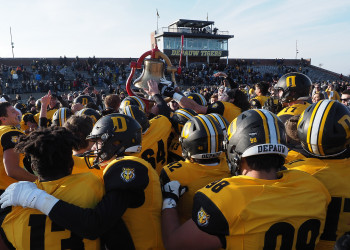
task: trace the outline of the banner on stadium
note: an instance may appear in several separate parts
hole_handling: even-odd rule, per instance
[[[203,57],[208,57],[206,56],[213,57],[223,57],[228,56],[228,51],[209,50],[183,50],[183,56]],[[180,48],[179,50],[164,50],[164,53],[168,56],[180,56],[181,52]]]

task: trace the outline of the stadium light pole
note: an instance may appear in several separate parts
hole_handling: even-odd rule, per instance
[[[12,40],[12,34],[11,27],[10,25],[10,31],[11,43],[12,53],[14,59],[14,44]]]
[[[299,52],[297,46],[297,39],[296,41],[296,56],[295,58],[296,60]]]

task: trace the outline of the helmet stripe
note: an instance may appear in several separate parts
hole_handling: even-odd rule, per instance
[[[61,109],[59,116],[59,126],[63,126],[64,121],[65,119],[65,115],[66,109]]]
[[[309,150],[309,152],[313,153],[313,151],[311,147],[311,142],[310,142],[312,126],[313,121],[318,108],[320,106],[321,102],[318,102],[314,108],[314,110],[312,112],[309,124],[308,125],[307,140],[306,140]]]
[[[233,135],[234,135],[236,131],[236,127],[237,119],[236,117],[231,123],[229,126],[228,131],[228,137],[229,135],[228,139],[230,140]]]
[[[135,117],[132,110],[130,106],[125,106],[124,109],[124,113],[129,116],[135,119]]]
[[[133,96],[131,97],[135,99],[133,100],[136,100],[141,108],[143,109],[141,110],[145,110],[145,108],[144,104],[142,100],[135,96]]]
[[[204,127],[206,131],[206,133],[207,135],[210,135],[209,129],[207,125],[203,120],[204,119],[200,118],[204,116],[198,116],[196,117],[200,120]],[[210,136],[208,136],[207,142],[208,144],[208,148],[211,148],[211,140]]]
[[[215,126],[213,126],[213,125],[209,119],[203,115],[199,115],[198,117],[206,128],[208,137],[208,142],[209,142],[208,146],[210,146],[207,148],[211,150],[207,153],[210,153],[217,152],[217,144],[218,146],[217,139],[218,139],[216,135],[217,135],[217,131]]]
[[[321,121],[321,125],[317,127],[321,128],[319,130],[318,138],[318,142],[317,144],[321,155],[325,156],[324,151],[322,145],[322,141],[325,123],[327,119],[328,115],[329,112],[334,103],[335,102],[329,102],[329,103],[324,113]]]
[[[278,137],[276,132],[277,132],[275,123],[275,119],[271,114],[269,111],[265,110],[260,110],[263,112],[267,119],[267,122],[269,130],[270,143],[273,144],[277,144],[278,142]]]
[[[263,110],[260,110],[256,109],[255,111],[261,116],[263,123],[264,130],[265,136],[265,141],[268,145],[269,142],[270,144],[269,135],[268,127],[265,115],[261,112]]]
[[[210,153],[217,152],[219,151],[218,146],[219,146],[218,137],[218,132],[213,120],[209,119],[208,120],[213,128],[214,128],[215,132],[215,147],[216,145],[215,151],[213,151]]]
[[[315,113],[314,117],[313,122],[311,125],[310,140],[310,145],[312,149],[312,152],[318,155],[320,155],[319,149],[318,146],[318,137],[321,131],[322,133],[323,131],[324,130],[320,127],[321,121],[327,107],[331,101],[329,100],[323,100],[316,111],[314,111]]]
[[[219,115],[215,113],[212,113],[208,115],[212,117],[220,124],[220,126],[222,129],[227,130],[227,127],[225,122],[223,122],[223,121]]]
[[[201,94],[197,94],[197,95],[201,100],[202,105],[205,106],[206,106],[206,100]]]
[[[185,110],[179,109],[174,113],[176,113],[188,119],[190,119],[194,116],[192,114]]]

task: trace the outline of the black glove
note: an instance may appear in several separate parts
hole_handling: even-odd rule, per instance
[[[187,187],[182,187],[178,181],[171,181],[162,186],[163,202],[163,206],[162,208],[163,210],[169,208],[175,208],[180,196],[181,196],[187,191]]]
[[[162,186],[162,188],[163,199],[169,198],[173,199],[177,202],[178,201],[180,196],[181,196],[187,191],[187,187],[182,187],[178,181],[171,181]]]
[[[174,88],[173,87],[169,87],[169,86],[165,84],[159,83],[158,86],[160,94],[167,97],[173,97],[173,96],[175,92]]]

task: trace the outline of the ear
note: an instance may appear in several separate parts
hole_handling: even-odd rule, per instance
[[[4,121],[6,121],[7,118],[3,116],[4,117],[0,117],[0,123],[1,121],[0,125],[2,125]]]

